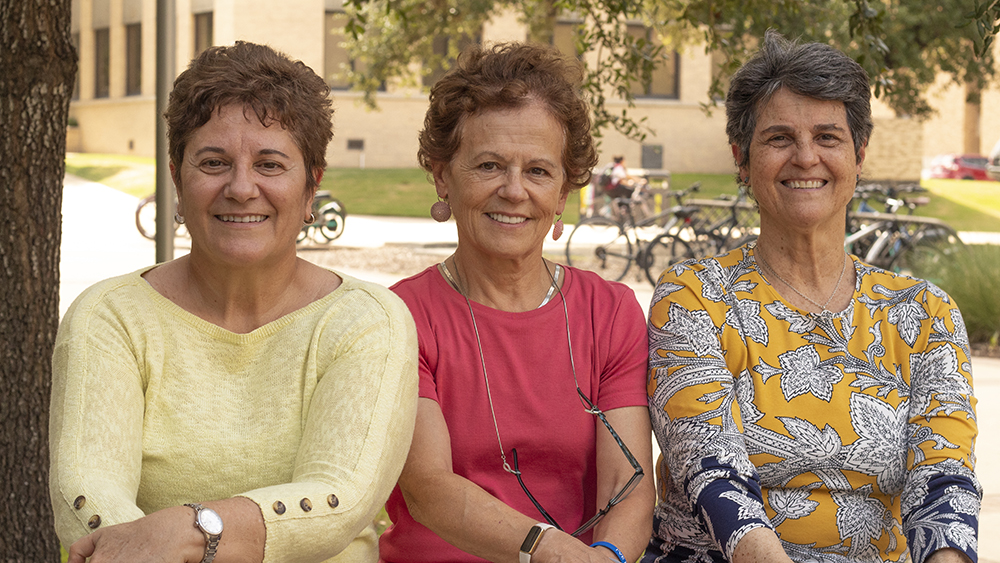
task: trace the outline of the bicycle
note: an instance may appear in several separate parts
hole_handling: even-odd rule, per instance
[[[313,200],[312,211],[316,221],[303,225],[297,237],[297,243],[304,243],[307,239],[320,244],[326,244],[338,238],[343,234],[346,223],[346,211],[342,203],[331,195],[330,191],[322,190],[317,192]]]
[[[618,281],[625,277],[633,263],[638,263],[645,271],[644,254],[646,243],[660,233],[672,229],[680,223],[689,220],[692,215],[697,212],[697,208],[684,205],[684,197],[700,189],[700,181],[683,191],[667,192],[665,196],[674,198],[677,205],[637,220],[634,213],[643,202],[636,197],[614,199],[607,208],[611,216],[600,215],[582,218],[575,226],[567,240],[565,253],[567,265],[597,272],[607,279]]]
[[[138,204],[135,213],[135,222],[137,229],[142,236],[150,240],[155,240],[156,224],[156,194],[154,193],[141,199]],[[183,224],[176,223],[172,220],[174,227],[174,235],[187,237],[189,234]]]
[[[954,229],[939,219],[912,216],[916,208],[929,202],[927,197],[908,199],[899,196],[904,193],[926,192],[922,187],[914,185],[890,187],[873,184],[858,188],[855,198],[857,211],[848,210],[848,230],[844,243],[846,252],[859,256],[863,262],[894,272],[924,278],[933,277],[936,270],[948,256],[960,250],[964,245]],[[868,203],[869,199],[883,197],[885,213],[876,212]],[[909,211],[905,216],[897,212],[904,208]]]
[[[697,213],[686,217],[682,227],[675,230],[665,230],[648,243],[642,254],[646,278],[655,286],[660,274],[673,264],[684,260],[721,254],[754,240],[758,237],[754,231],[759,225],[759,220],[752,205],[746,202],[746,192],[742,192],[737,196],[722,196],[715,200],[689,200],[688,204],[696,207]],[[713,221],[705,216],[722,211],[722,217]]]

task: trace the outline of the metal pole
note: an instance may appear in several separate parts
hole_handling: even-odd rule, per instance
[[[175,195],[169,169],[169,157],[165,121],[163,117],[174,77],[175,29],[175,11],[174,0],[157,0],[156,28],[157,38],[156,62],[157,68],[156,77],[156,224],[156,263],[162,263],[174,259],[174,229]]]

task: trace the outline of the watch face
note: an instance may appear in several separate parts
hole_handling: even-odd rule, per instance
[[[205,508],[199,511],[198,519],[200,527],[207,533],[211,535],[218,535],[222,533],[223,529],[223,523],[219,515],[213,510]]]
[[[533,553],[538,538],[543,529],[537,526],[533,526],[530,530],[522,544],[520,551],[527,553]]]

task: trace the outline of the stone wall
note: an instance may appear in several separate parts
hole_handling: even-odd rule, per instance
[[[924,138],[924,125],[915,119],[888,117],[874,117],[875,128],[867,150],[862,176],[863,180],[919,181],[921,172]]]

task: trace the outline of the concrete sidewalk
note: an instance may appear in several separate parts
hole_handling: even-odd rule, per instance
[[[133,220],[137,199],[102,185],[67,176],[63,196],[63,229],[61,254],[60,315],[64,312],[75,297],[87,287],[105,278],[134,271],[155,262],[155,244],[138,234]],[[981,563],[1000,563],[1000,535],[990,533],[1000,529],[1000,396],[1000,360],[976,357],[973,361],[980,437],[977,446],[978,463],[977,472],[985,491],[980,524],[979,550]],[[345,232],[341,238],[334,242],[335,246],[369,248],[389,243],[410,244],[448,244],[458,241],[454,221],[440,224],[428,219],[373,217],[348,215]],[[373,272],[343,269],[347,274],[388,286],[402,277]],[[632,281],[628,284],[633,288],[642,308],[647,311],[653,288],[648,283]],[[560,255],[566,241],[556,242],[546,238],[546,250]],[[179,243],[176,254],[180,256],[187,250]]]

